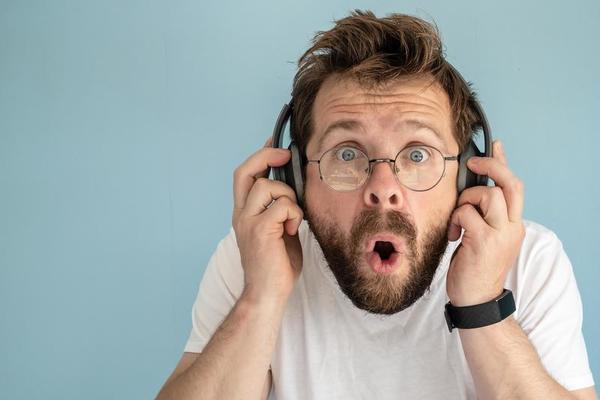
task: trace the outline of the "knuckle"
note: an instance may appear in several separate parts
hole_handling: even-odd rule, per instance
[[[458,204],[462,204],[467,201],[467,199],[471,198],[472,197],[476,194],[476,187],[470,187],[472,188],[465,189],[459,196],[458,200]]]
[[[467,203],[462,206],[463,212],[466,212],[475,211],[475,209],[474,205],[470,203]]]
[[[468,213],[473,209],[474,209],[472,205],[470,203],[466,203],[459,207],[456,211],[457,215],[461,217],[466,216],[464,215]]]
[[[292,207],[294,203],[290,197],[286,196],[282,196],[277,200],[280,200],[281,204],[286,207],[288,208]]]
[[[453,214],[454,216],[458,217],[464,212],[465,206],[464,204],[459,206],[453,210]]]
[[[501,188],[497,186],[493,187],[492,187],[490,191],[491,195],[491,198],[495,200],[499,200],[503,195],[503,192]]]
[[[286,210],[293,220],[298,216],[303,217],[303,211],[298,205],[295,200],[287,196],[282,196],[275,200],[275,204],[279,208]]]
[[[255,156],[261,159],[266,160],[273,154],[274,149],[271,147],[264,147],[260,149],[255,153]]]
[[[272,151],[272,147],[263,147],[259,149],[258,149],[256,153],[258,155],[263,156],[270,153]]]
[[[502,195],[503,191],[502,190],[499,186],[493,186],[495,187],[491,187],[492,193],[495,195]]]
[[[519,192],[523,192],[524,190],[524,184],[519,178],[515,179],[513,186],[514,186],[515,190]]]
[[[288,206],[288,203],[286,202],[286,198],[285,196],[281,196],[274,200],[274,206],[276,206],[278,208],[284,208]]]
[[[254,184],[254,186],[258,189],[256,190],[264,191],[269,185],[269,179],[262,177],[258,178],[257,178]]]
[[[275,209],[278,214],[289,208],[289,200],[286,196],[282,196],[273,201],[273,206],[271,206]]]
[[[244,172],[243,167],[241,164],[240,166],[236,167],[233,173],[234,185],[237,181],[238,183],[242,177]]]
[[[292,188],[287,185],[285,185],[288,195],[288,196],[294,204],[295,203],[297,202],[297,197],[295,192]]]
[[[295,198],[295,194],[293,190],[290,186],[283,182],[277,181],[272,181],[273,183],[278,189],[280,191],[283,193],[282,196],[289,196],[287,197]]]

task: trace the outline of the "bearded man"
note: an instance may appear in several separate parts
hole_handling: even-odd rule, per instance
[[[233,230],[220,243],[208,265],[193,310],[193,327],[182,358],[160,392],[158,399],[263,399],[271,396],[278,399],[473,399],[477,398],[564,399],[596,399],[582,332],[581,302],[569,260],[555,234],[542,226],[522,219],[524,186],[510,170],[501,142],[494,142],[492,157],[471,156],[463,168],[492,179],[496,186],[457,187],[461,159],[482,119],[473,92],[444,58],[437,29],[421,19],[396,13],[381,19],[369,12],[355,11],[328,31],[317,34],[311,47],[300,59],[292,94],[291,135],[302,161],[302,190],[267,178],[269,169],[285,166],[292,156],[288,149],[273,148],[270,140],[234,171]]]

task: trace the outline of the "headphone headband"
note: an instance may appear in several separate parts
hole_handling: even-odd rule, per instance
[[[292,105],[293,101],[292,99],[288,104],[284,104],[280,112],[275,125],[273,132],[273,142],[272,140],[273,147],[279,148],[283,148],[283,134],[285,127],[287,123],[291,118]]]
[[[483,155],[487,157],[492,157],[492,144],[491,129],[485,114],[479,102],[476,98],[472,97],[470,103],[473,107],[478,118],[480,122],[484,137],[484,150]],[[452,64],[447,61],[444,62],[450,70],[459,80],[464,87],[470,92],[470,87],[468,83],[464,78]]]
[[[288,104],[284,104],[277,119],[273,132],[273,147],[283,148],[283,135],[286,124],[290,121],[293,107],[293,97]],[[489,123],[481,105],[474,97],[470,103],[473,107],[481,125],[484,137],[484,148],[483,155],[487,157],[492,157],[492,144],[491,129]],[[453,65],[446,61],[446,64],[459,80],[464,87],[469,88],[469,85],[460,73],[455,69]]]

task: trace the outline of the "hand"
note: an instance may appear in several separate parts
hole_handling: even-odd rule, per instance
[[[496,187],[477,186],[465,190],[459,195],[457,207],[451,217],[451,222],[448,232],[448,239],[452,241],[459,239],[462,227],[464,231],[461,243],[453,255],[447,275],[447,292],[451,303],[456,306],[476,305],[492,300],[502,293],[506,275],[517,258],[525,233],[522,216],[524,197],[523,183],[508,169],[506,157],[499,141],[493,143],[493,157],[472,157],[468,163],[468,168],[476,173],[488,176],[496,182]]]
[[[297,204],[294,192],[287,184],[267,179],[269,167],[285,165],[291,156],[289,150],[272,148],[270,138],[264,147],[251,156],[234,171],[234,205],[232,221],[244,271],[245,284],[244,293],[254,299],[274,299],[279,301],[288,297],[301,270],[302,264],[302,252],[297,232],[303,217],[303,212]]]

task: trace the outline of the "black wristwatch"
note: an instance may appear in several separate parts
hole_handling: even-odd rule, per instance
[[[501,321],[511,315],[516,309],[513,295],[510,290],[504,289],[502,294],[496,298],[488,302],[476,305],[460,307],[453,306],[449,301],[445,306],[445,317],[449,331],[452,332],[452,328],[467,329],[472,329],[487,326]]]

